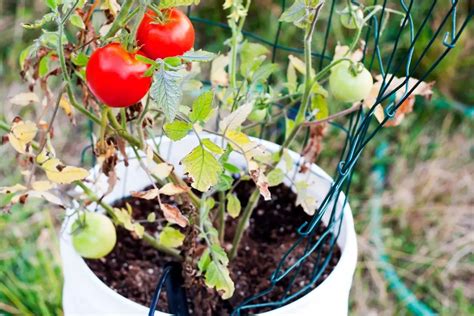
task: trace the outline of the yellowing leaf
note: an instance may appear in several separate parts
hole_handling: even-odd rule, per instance
[[[165,246],[165,247],[176,248],[182,246],[183,243],[185,238],[185,235],[178,230],[172,227],[168,226],[163,229],[159,236],[159,244]]]
[[[207,139],[202,139],[202,144],[210,151],[216,154],[223,154],[224,152],[224,150],[220,147],[214,143],[209,139],[205,138]]]
[[[276,168],[267,174],[268,181],[268,185],[271,187],[276,186],[282,183],[284,179],[285,175],[281,169],[277,168]]]
[[[41,166],[46,173],[47,178],[51,181],[55,183],[62,184],[69,184],[75,181],[81,180],[85,178],[89,175],[88,171],[82,168],[70,166],[64,166],[59,159],[55,158],[51,158],[42,164]]]
[[[216,158],[209,152],[200,146],[196,146],[187,156],[183,158],[182,163],[186,172],[193,179],[192,187],[202,192],[207,192],[209,188],[217,183],[219,179],[219,174],[222,173],[222,167]]]
[[[205,277],[205,281],[206,285],[212,288],[215,287],[217,291],[221,291],[221,296],[224,300],[228,299],[232,297],[235,289],[234,284],[230,276],[229,271],[227,267],[217,262],[213,261],[208,264],[206,271]]]
[[[63,96],[60,101],[59,105],[71,122],[73,124],[75,124],[73,107],[72,106],[68,99],[64,96]]]
[[[182,121],[175,120],[175,121],[168,123],[165,124],[163,128],[167,136],[171,139],[175,141],[177,141],[185,137],[189,132],[192,128],[192,124]]]
[[[297,198],[295,204],[297,206],[301,206],[305,212],[306,213],[311,216],[315,213],[317,205],[317,201],[308,191],[309,184],[305,181],[300,181],[295,183],[295,186],[297,194]]]
[[[159,189],[159,193],[162,194],[164,194],[170,196],[184,193],[189,191],[189,189],[187,186],[183,186],[172,183],[168,183],[163,186],[163,187]]]
[[[228,194],[227,197],[227,211],[229,215],[233,218],[234,218],[238,217],[241,211],[241,205],[240,201],[236,195],[234,194]]]
[[[161,206],[164,215],[168,222],[176,224],[183,228],[187,226],[189,222],[188,220],[180,211],[176,206],[164,203]]]
[[[33,189],[33,190],[41,192],[47,191],[55,187],[55,184],[49,181],[42,180],[44,181],[36,181],[31,184]]]
[[[23,154],[27,152],[29,143],[34,139],[37,133],[38,129],[35,123],[28,121],[23,121],[20,119],[16,119],[12,125],[10,132],[8,135],[8,139],[13,148],[18,152]]]

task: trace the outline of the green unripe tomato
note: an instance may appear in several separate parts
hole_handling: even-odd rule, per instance
[[[92,259],[98,259],[104,257],[112,251],[116,243],[116,231],[113,222],[106,216],[102,214],[90,212],[85,212],[73,223],[72,228],[73,235],[72,240],[73,245],[78,254],[85,258]]]
[[[369,71],[360,63],[355,72],[351,67],[351,63],[348,61],[344,61],[333,68],[329,78],[329,86],[331,93],[334,97],[334,98],[343,102],[348,102],[350,103],[359,101],[365,99],[370,93],[373,86],[373,80]]]
[[[356,29],[361,28],[364,22],[364,15],[361,9],[356,7],[354,7],[351,15],[350,9],[346,8],[341,14],[340,19],[341,23],[345,28],[350,29]]]
[[[262,109],[254,108],[248,117],[248,121],[249,120],[253,122],[262,122],[264,121],[266,117],[267,111],[266,109]]]

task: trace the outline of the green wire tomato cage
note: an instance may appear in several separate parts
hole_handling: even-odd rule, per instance
[[[360,35],[365,44],[362,50],[362,61],[368,70],[381,74],[381,87],[375,101],[368,107],[362,107],[348,115],[345,125],[330,121],[329,124],[344,134],[344,144],[340,153],[340,158],[333,175],[334,180],[328,193],[320,204],[311,220],[295,228],[299,238],[288,250],[270,276],[270,287],[249,297],[233,310],[233,315],[252,313],[280,307],[300,298],[313,289],[319,282],[331,260],[342,225],[342,213],[336,216],[337,201],[343,200],[342,210],[347,203],[352,179],[357,162],[366,146],[396,114],[396,112],[455,46],[474,14],[473,5],[470,1],[446,0],[418,1],[412,0],[387,1],[371,0],[363,3],[365,7],[371,7],[374,11]],[[356,8],[362,6],[362,2],[341,0],[327,0],[321,12],[314,38],[314,46],[312,52],[313,64],[317,70],[321,70],[333,60],[332,51],[336,44],[333,40],[334,34],[348,38],[354,34],[341,30],[339,16],[341,8],[350,6]],[[275,33],[272,39],[246,29],[241,32],[245,38],[267,45],[271,48],[273,62],[286,62],[285,58],[290,54],[304,54],[302,43],[288,42],[299,35],[295,26],[277,21],[278,15],[273,15],[270,20],[275,22],[268,26]],[[192,7],[188,7],[187,13],[200,34],[206,34],[204,46],[217,43],[215,29],[231,32],[227,23],[208,19],[199,16]],[[295,287],[295,279],[300,274],[305,262],[311,257],[317,258],[311,273],[311,278],[302,286]],[[270,293],[277,284],[285,284],[286,290],[277,301],[263,302],[262,297]],[[330,219],[320,239],[314,238],[322,223],[322,217],[328,213]],[[152,306],[156,305],[160,291],[170,270],[166,269],[158,285]],[[281,0],[270,5],[280,7],[279,14],[285,11],[294,1]],[[304,244],[304,254],[293,255],[294,264],[287,262],[296,248]],[[383,105],[384,118],[380,122],[376,118],[376,109]],[[214,4],[202,1],[201,5],[216,8],[221,12],[221,1]],[[322,251],[324,247],[329,248],[329,255],[323,258]],[[309,140],[308,132],[301,145],[303,149]],[[295,109],[289,109],[287,116],[295,117]],[[400,14],[395,18],[387,18],[394,13],[394,7]],[[260,138],[268,139],[271,135],[260,134]],[[253,12],[251,6],[248,19],[251,20]],[[418,78],[415,83],[409,78]]]
[[[345,140],[340,155],[340,160],[336,167],[333,185],[311,220],[296,228],[299,238],[283,257],[270,278],[270,286],[265,290],[249,297],[233,310],[234,315],[280,307],[304,295],[314,288],[327,266],[331,258],[320,258],[323,247],[329,247],[332,254],[342,223],[342,216],[336,216],[336,202],[344,194],[344,204],[347,203],[354,169],[365,147],[395,115],[397,111],[454,47],[471,19],[474,11],[469,1],[446,0],[420,1],[409,0],[391,1],[372,0],[363,4],[377,9],[367,22],[360,37],[365,41],[362,60],[369,71],[377,71],[382,77],[381,88],[374,103],[368,108],[359,107],[359,110],[349,115],[345,125],[330,123],[345,134]],[[330,63],[332,59],[331,53],[336,43],[332,42],[331,35],[342,30],[336,28],[340,7],[351,5],[358,7],[362,4],[356,1],[328,0],[321,12],[320,20],[317,25],[312,56],[314,65],[320,70]],[[242,31],[245,38],[268,45],[272,50],[272,61],[280,60],[288,54],[303,54],[303,49],[291,43],[283,43],[282,34],[290,31],[291,25],[276,21],[277,26],[272,40],[247,30]],[[311,279],[301,288],[295,290],[293,285],[296,277],[301,271],[302,264],[311,256],[317,256],[317,260],[311,273]],[[198,29],[201,25],[207,30],[217,28],[230,30],[226,23],[206,19],[195,15],[192,8],[188,8],[188,15]],[[277,301],[262,302],[261,298],[273,290],[276,285],[284,282],[287,290]],[[331,216],[322,239],[315,240],[314,236],[324,214],[329,212]],[[305,252],[290,266],[285,262],[299,244],[305,244]],[[378,122],[375,116],[376,107],[383,104],[384,119]],[[404,14],[397,19],[387,19],[394,7]],[[294,1],[279,0],[282,13]],[[392,83],[397,77],[403,79],[394,89]],[[409,78],[418,78],[415,83],[409,82]],[[309,141],[307,136],[302,146]],[[427,66],[427,55],[431,55]],[[433,51],[438,55],[433,58]]]

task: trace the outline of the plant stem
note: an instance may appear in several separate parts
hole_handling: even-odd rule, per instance
[[[218,233],[220,243],[223,244],[224,240],[225,232],[225,204],[226,198],[225,193],[221,191],[220,193],[219,191],[219,206],[218,215],[219,225],[218,229],[219,235]]]
[[[230,85],[233,91],[237,88],[237,62],[239,38],[241,37],[241,33],[246,19],[247,13],[250,7],[251,0],[247,0],[245,8],[245,15],[239,18],[238,25],[233,22],[230,26],[232,30],[231,47],[231,58],[229,66]]]
[[[76,183],[84,192],[91,200],[98,204],[106,211],[109,216],[113,219],[115,218],[115,213],[112,206],[106,203],[101,199],[99,199],[95,193],[85,184],[81,181],[76,181]],[[163,246],[164,245],[159,244],[157,240],[151,235],[149,233],[145,232],[143,236],[143,240],[156,249],[162,252],[170,255],[176,258],[176,259],[183,260],[182,256],[180,256],[179,251],[175,249]]]
[[[255,189],[251,195],[246,206],[242,215],[237,225],[237,227],[232,244],[232,248],[229,254],[229,259],[232,260],[236,257],[241,240],[244,232],[248,225],[249,220],[253,212],[253,211],[257,204],[259,199],[260,193],[258,189]]]
[[[321,9],[324,4],[324,1],[320,1],[314,10],[314,15],[312,21],[306,26],[304,46],[304,56],[306,71],[304,83],[305,88],[301,104],[299,110],[295,119],[295,123],[299,124],[304,121],[307,110],[309,105],[311,90],[313,82],[312,73],[312,41],[315,28],[318,17]]]
[[[125,21],[134,2],[133,0],[125,0],[118,15],[117,16],[108,32],[106,34],[101,40],[105,40],[109,38],[114,36],[117,32],[118,30],[124,26],[124,21]]]

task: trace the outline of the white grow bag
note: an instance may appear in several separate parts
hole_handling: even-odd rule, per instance
[[[147,315],[149,309],[122,296],[111,289],[98,278],[89,268],[85,262],[75,251],[72,245],[70,235],[70,229],[71,219],[66,225],[65,229],[60,239],[60,246],[64,277],[63,298],[64,315]],[[349,294],[356,265],[357,257],[357,247],[355,230],[350,206],[347,202],[344,208],[342,228],[337,242],[341,250],[341,256],[339,262],[324,282],[303,297],[287,305],[263,314],[268,315],[305,315],[332,316],[347,315],[348,309]],[[120,179],[114,189],[103,201],[110,203],[127,195],[131,191],[138,191],[151,184],[149,179],[135,159],[130,159],[128,169],[120,162],[116,170]],[[196,137],[189,136],[180,141],[171,143],[166,137],[161,139],[161,153],[167,160],[176,166],[176,172],[182,176],[182,167],[177,164],[189,151],[197,145]],[[332,180],[328,174],[316,165],[311,165],[311,171],[303,175],[297,174],[296,181],[304,179],[311,182],[311,193],[321,202],[329,190]],[[106,180],[105,176],[99,176],[98,180],[92,188],[98,195],[101,190],[106,188]],[[241,155],[231,154],[230,161],[235,164],[244,167],[245,163]],[[280,147],[273,143],[255,139],[272,152],[276,152]],[[345,198],[341,192],[337,206],[339,215]],[[300,156],[294,152],[289,152],[296,163]],[[322,220],[327,223],[329,219],[329,210]],[[169,315],[156,311],[154,315]],[[128,157],[134,157],[132,153]]]

